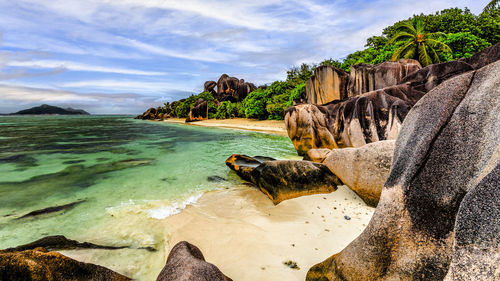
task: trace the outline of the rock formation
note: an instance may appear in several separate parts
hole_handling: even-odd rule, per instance
[[[368,92],[399,84],[402,79],[409,74],[421,68],[420,62],[412,59],[402,59],[396,62],[389,61],[375,65],[365,64],[358,64],[351,67],[348,88],[348,96],[351,97],[359,95]]]
[[[333,173],[340,178],[342,182],[359,195],[368,205],[375,206],[377,205],[385,182],[389,175],[394,151],[395,140],[386,140],[367,144],[358,148],[353,148],[335,149],[330,152],[324,162]]]
[[[222,74],[218,81],[217,86],[216,99],[221,101],[228,100],[228,96],[232,97],[237,101],[241,101],[252,91],[256,89],[255,85],[251,83],[246,82],[242,79],[239,79],[235,77],[231,77],[226,74]]]
[[[330,171],[326,165],[307,161],[283,160],[272,160],[268,158],[263,158],[257,159],[243,155],[238,155],[234,154],[226,160],[226,164],[242,178],[253,183],[276,204],[280,203],[281,201],[306,195],[322,193],[329,193],[335,191],[338,185],[342,185],[342,182]]]
[[[424,93],[412,90],[408,85],[397,85],[356,96],[344,101],[336,101],[323,105],[303,104],[288,108],[285,115],[285,122],[288,134],[294,145],[299,155],[305,155],[309,149],[324,148],[331,149],[349,147],[360,147],[368,143],[383,140],[395,139],[406,115],[411,107]]]
[[[336,100],[341,100],[347,98],[347,86],[349,79],[348,73],[341,69],[330,66],[320,66],[315,69],[313,76],[307,80],[305,92],[306,92],[306,103],[315,104],[324,104]]]
[[[50,252],[43,248],[37,248],[33,250],[17,251],[0,251],[0,280],[31,280],[35,281],[56,280],[65,280],[86,281],[91,280],[100,281],[125,281],[130,279],[120,274],[101,266],[77,261],[56,252]]]
[[[500,169],[500,72],[500,60],[478,70],[469,72],[445,81],[432,90],[415,105],[406,118],[397,141],[390,175],[385,184],[379,203],[370,223],[360,236],[339,253],[312,267],[308,273],[306,280],[444,280],[500,280],[500,228],[500,191],[498,184]]]
[[[217,85],[218,84],[214,81],[206,81],[204,84],[204,92],[209,92],[213,94],[215,97],[216,91],[215,93],[215,88]]]
[[[208,102],[202,99],[199,99],[194,105],[191,109],[185,121],[185,122],[189,122],[207,120],[208,118]]]
[[[328,155],[331,151],[331,149],[324,148],[321,148],[317,149],[312,149],[308,150],[306,155],[304,156],[304,160],[307,160],[318,163],[322,163],[327,157]]]
[[[203,281],[229,281],[233,280],[226,276],[214,265],[205,261],[205,259],[199,248],[185,241],[181,241],[174,246],[170,252],[165,266],[157,278],[157,281],[171,281],[175,280],[184,281],[192,280]]]

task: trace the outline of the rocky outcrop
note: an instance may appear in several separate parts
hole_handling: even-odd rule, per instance
[[[500,43],[498,43],[481,51],[475,54],[469,58],[461,59],[462,60],[469,64],[475,69],[479,69],[483,67],[500,59]]]
[[[331,150],[324,162],[332,172],[342,180],[342,182],[359,195],[368,205],[375,206],[377,205],[385,182],[389,175],[394,151],[395,140],[388,140],[367,144],[358,148],[348,148]]]
[[[231,77],[226,74],[222,74],[217,83],[217,90],[215,98],[220,101],[227,100],[229,96],[233,97],[237,101],[241,101],[252,91],[256,89],[255,85],[251,83],[245,82],[244,79],[239,79],[235,77]]]
[[[331,149],[324,148],[321,148],[317,149],[312,149],[308,150],[305,156],[304,155],[304,160],[307,160],[318,163],[321,163],[326,159],[328,155],[331,151]]]
[[[208,102],[202,99],[199,99],[194,105],[191,109],[185,121],[186,122],[190,122],[206,120],[208,119]]]
[[[432,90],[417,103],[408,115],[396,143],[393,163],[389,177],[385,184],[378,206],[369,224],[362,234],[339,253],[312,267],[308,273],[306,280],[444,280],[500,280],[500,234],[498,222],[500,218],[500,205],[498,184],[500,156],[500,60],[478,70],[465,73],[444,82]]]
[[[216,266],[210,263],[206,262],[204,257],[199,248],[185,241],[181,241],[174,246],[170,252],[165,266],[157,278],[157,281],[170,281],[174,280],[185,281],[189,280],[206,281],[232,281],[229,277],[225,276]]]
[[[294,145],[299,155],[305,155],[309,149],[326,148],[331,149],[349,147],[360,147],[368,143],[383,140],[396,139],[402,122],[413,104],[426,93],[415,91],[405,84],[382,89],[356,96],[344,101],[336,101],[323,105],[303,104],[288,108],[285,112],[285,122],[288,134]]]
[[[209,92],[213,94],[214,95],[216,94],[215,89],[215,88],[217,85],[218,84],[214,81],[206,81],[204,84],[204,90],[202,91],[207,92]]]
[[[250,157],[250,156],[239,154],[233,154],[225,161],[226,165],[232,170],[235,171],[238,176],[247,181],[252,181],[251,177],[251,173],[253,170],[255,168],[266,161],[270,161],[275,160],[274,158],[259,156]]]
[[[226,165],[236,172],[243,179],[253,183],[276,204],[280,203],[281,201],[306,195],[322,193],[329,193],[336,190],[337,185],[342,185],[342,182],[325,165],[308,161],[282,160],[276,160],[266,157],[257,157],[253,158],[245,155],[240,155],[234,154],[226,160]]]
[[[402,79],[409,74],[421,68],[420,62],[412,59],[402,59],[396,62],[386,62],[375,65],[365,64],[358,64],[351,67],[348,88],[348,96],[351,97],[359,95],[368,92],[399,84]]]
[[[37,248],[33,250],[17,251],[0,251],[0,280],[31,280],[35,281],[56,280],[76,280],[86,281],[91,280],[100,281],[121,281],[132,280],[127,277],[101,266],[77,261],[56,252],[50,252],[43,248]]]
[[[159,119],[158,112],[159,114],[159,110],[156,108],[149,108],[149,109],[144,112],[144,113],[139,115],[135,117],[135,119],[150,120],[152,120]]]
[[[336,100],[341,100],[347,98],[347,87],[349,79],[348,73],[341,69],[330,66],[320,66],[316,68],[312,77],[307,80],[305,89],[306,95],[306,103],[315,104],[324,104]]]

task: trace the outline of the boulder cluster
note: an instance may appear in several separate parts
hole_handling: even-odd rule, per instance
[[[243,101],[250,92],[254,91],[257,87],[252,83],[247,82],[243,79],[239,79],[235,77],[231,77],[226,74],[222,74],[217,82],[213,81],[205,81],[203,91],[211,93],[215,100],[214,101],[217,105],[225,101],[229,101],[234,103]],[[202,99],[198,99],[191,109],[186,119],[187,122],[199,121],[208,119],[208,101]],[[174,116],[172,110],[168,108],[156,107],[158,108],[150,108],[143,113],[137,116],[136,119],[149,120],[161,120],[173,117]],[[186,101],[183,99],[172,103],[174,105],[177,103]]]
[[[366,144],[382,140],[395,140],[401,129],[403,121],[410,110],[421,98],[444,81],[463,73],[479,69],[492,62],[496,61],[500,55],[500,46],[497,44],[469,58],[432,65],[422,68],[415,60],[401,60],[397,62],[387,62],[373,66],[364,64],[356,65],[351,68],[350,76],[345,75],[342,70],[328,66],[318,68],[306,85],[312,85],[306,87],[307,104],[300,104],[286,109],[285,121],[288,133],[299,155],[306,155],[309,149],[328,148],[360,147]]]

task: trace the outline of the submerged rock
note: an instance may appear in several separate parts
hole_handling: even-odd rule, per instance
[[[335,149],[330,152],[324,162],[332,172],[342,180],[342,182],[357,194],[370,206],[376,206],[378,202],[385,182],[389,176],[395,144],[395,140],[387,140],[368,144],[358,148],[353,148]]]
[[[500,280],[500,228],[500,191],[498,184],[500,167],[500,60],[476,71],[468,72],[443,82],[419,101],[408,115],[397,141],[392,168],[376,210],[369,224],[362,234],[339,253],[312,267],[307,274],[307,280],[444,280]]]
[[[49,207],[42,209],[33,211],[26,214],[16,219],[21,219],[25,218],[38,216],[40,215],[52,213],[56,212],[69,210],[82,203],[86,201],[87,200],[80,200],[78,201],[62,205],[55,206]]]
[[[101,266],[77,261],[56,252],[50,252],[43,248],[37,248],[33,250],[17,251],[0,251],[0,279],[5,281],[10,280],[31,280],[35,281],[56,280],[65,280],[86,281],[90,280],[101,281],[121,281],[132,280],[127,277]]]
[[[181,241],[174,246],[170,252],[166,264],[157,278],[157,281],[171,281],[175,280],[182,281],[194,280],[201,281],[233,281],[228,277],[226,276],[214,265],[205,261],[205,259],[199,248],[185,241]]]

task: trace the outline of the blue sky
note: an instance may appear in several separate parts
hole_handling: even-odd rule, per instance
[[[431,13],[450,7],[469,7],[473,13],[478,14],[489,0],[450,0],[436,1],[390,0],[317,1],[311,0],[224,1],[218,0],[99,0],[0,0],[0,114],[46,103],[60,106],[82,108],[92,113],[139,113],[152,106],[179,99],[201,91],[206,80],[216,80],[223,72],[258,85],[285,78],[287,68],[304,63],[316,63],[327,58],[339,59],[354,51],[363,49],[366,38],[380,34],[383,28],[395,22],[420,13]]]

